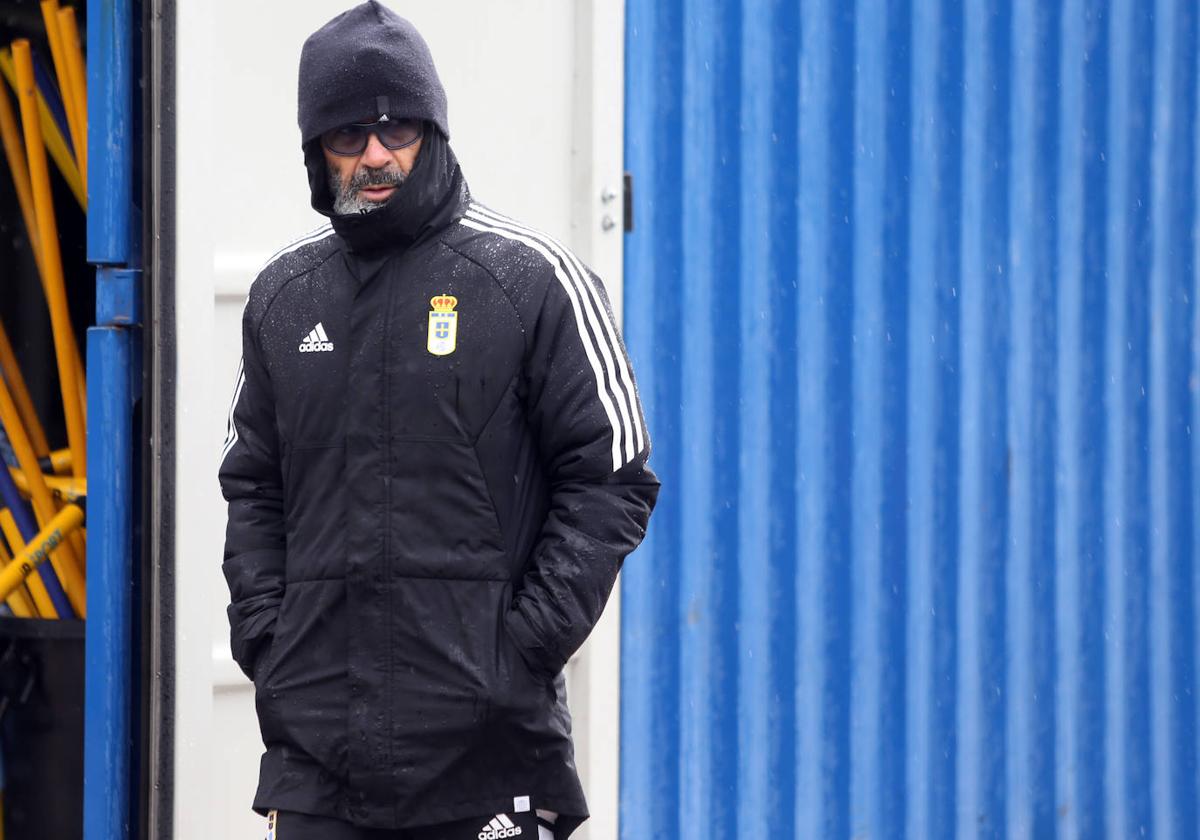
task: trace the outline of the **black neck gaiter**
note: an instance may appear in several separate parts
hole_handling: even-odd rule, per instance
[[[304,150],[314,209],[331,219],[332,227],[356,254],[369,255],[392,250],[404,250],[436,233],[464,213],[469,193],[458,162],[448,142],[438,129],[428,124],[421,149],[413,168],[403,183],[382,207],[365,213],[338,215],[332,211],[333,198],[329,191],[326,166],[319,140],[309,143]]]

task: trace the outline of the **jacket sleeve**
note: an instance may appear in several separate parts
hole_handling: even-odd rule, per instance
[[[641,543],[660,483],[646,463],[651,449],[632,372],[603,287],[596,278],[568,254],[549,286],[532,333],[526,368],[526,408],[550,487],[549,510],[507,619],[507,628],[533,671],[555,676],[585,640],[600,617],[624,558]]]
[[[227,611],[230,624],[232,657],[252,680],[258,657],[269,644],[284,590],[285,542],[282,481],[273,402],[268,374],[261,357],[248,305],[242,328],[243,355],[233,396],[219,477],[222,492],[229,505],[223,567],[232,599]]]

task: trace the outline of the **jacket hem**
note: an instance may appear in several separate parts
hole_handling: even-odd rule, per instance
[[[294,794],[261,795],[255,798],[253,810],[264,818],[270,810],[288,811],[344,821],[360,828],[394,830],[414,829],[475,818],[485,818],[496,814],[513,812],[513,797],[505,797],[480,799],[434,807],[423,806],[418,814],[401,815],[395,807],[348,808],[340,798],[335,805],[327,800],[317,801],[300,793]],[[583,799],[569,796],[546,796],[530,793],[531,807],[553,811],[558,814],[564,828],[568,826],[573,830],[590,816]]]

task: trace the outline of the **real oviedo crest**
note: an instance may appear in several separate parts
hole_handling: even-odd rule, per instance
[[[444,356],[453,353],[456,347],[458,313],[454,311],[458,299],[452,295],[442,294],[431,298],[432,310],[429,314],[427,348],[432,355]]]

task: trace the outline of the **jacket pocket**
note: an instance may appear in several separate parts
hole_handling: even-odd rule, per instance
[[[497,669],[494,689],[491,696],[494,715],[518,715],[532,708],[543,707],[555,698],[554,677],[539,670],[536,664],[531,664],[531,654],[523,650],[518,640],[509,630],[509,623],[513,618],[513,609],[511,603],[511,584],[506,583],[503,587],[495,636]]]
[[[409,578],[395,582],[392,596],[394,628],[390,646],[395,663],[392,670],[397,681],[391,693],[397,727],[411,732],[414,742],[409,746],[426,761],[436,762],[472,744],[474,738],[496,720],[534,717],[547,709],[554,699],[553,682],[538,677],[527,665],[504,627],[504,616],[509,607],[511,583],[501,580],[444,580],[425,578]]]
[[[266,640],[253,665],[253,680],[255,687],[255,706],[264,745],[269,746],[280,741],[281,733],[278,721],[273,712],[274,707],[265,688],[265,684],[270,670],[272,655],[276,647],[274,635]]]
[[[347,724],[348,686],[345,583],[341,579],[293,581],[288,584],[270,649],[266,653],[257,687],[257,706],[264,739],[268,746],[273,742],[297,749],[340,777],[344,777],[347,770]]]
[[[269,671],[272,655],[275,649],[275,636],[273,632],[261,640],[259,648],[252,662],[253,675],[252,680],[256,687],[260,686]]]
[[[397,766],[419,768],[423,777],[435,781],[439,789],[467,791],[480,801],[510,797],[512,779],[531,778],[549,754],[561,748],[568,726],[565,707],[559,706],[554,688],[538,681],[521,660],[521,656],[503,629],[504,614],[510,603],[511,584],[506,580],[452,580],[413,578],[395,581],[391,594],[393,631],[390,639],[391,721],[394,748],[392,754]],[[418,803],[426,790],[415,791]]]
[[[522,644],[521,637],[512,630],[513,622],[523,622],[524,620],[511,602],[510,587],[506,587],[504,604],[497,635],[500,646],[511,651],[516,663],[514,670],[524,671],[532,680],[544,685],[553,685],[555,675],[542,665],[537,650],[528,648]]]
[[[281,602],[276,609],[276,615],[273,627],[270,633],[260,640],[252,665],[252,677],[255,688],[255,704],[262,737],[265,745],[269,746],[279,740],[281,734],[278,721],[273,712],[273,706],[266,688],[272,667],[275,653],[280,649],[276,642],[283,613],[289,597],[289,592],[285,589]]]
[[[387,512],[392,537],[389,550],[393,567],[400,575],[412,577],[483,580],[490,579],[503,580],[509,577],[509,559],[490,490],[472,444],[456,440],[397,437],[391,443],[391,505]]]

